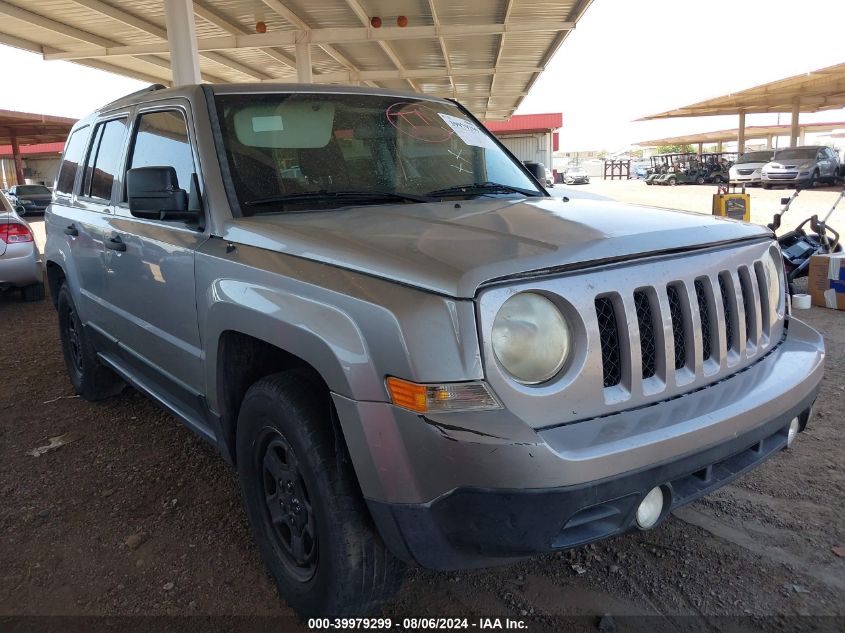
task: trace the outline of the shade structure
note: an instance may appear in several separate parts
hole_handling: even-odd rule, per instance
[[[51,60],[63,59],[168,86],[172,79],[171,64],[192,53],[172,50],[167,33],[186,20],[183,9],[193,13],[188,20],[199,60],[197,77],[206,82],[285,81],[367,84],[457,98],[477,116],[488,121],[510,117],[587,8],[592,0],[393,0],[388,3],[376,0],[136,0],[0,0],[0,42],[33,51]]]

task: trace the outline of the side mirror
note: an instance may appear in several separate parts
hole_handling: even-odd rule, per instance
[[[197,221],[199,213],[198,209],[189,209],[189,197],[187,192],[179,187],[176,171],[173,167],[155,166],[129,169],[126,176],[126,182],[130,213],[137,217],[161,220],[176,220]]]

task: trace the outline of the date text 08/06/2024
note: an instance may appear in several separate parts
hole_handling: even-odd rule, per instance
[[[460,618],[430,618],[405,618],[401,621],[394,621],[390,618],[312,618],[308,620],[307,625],[310,630],[340,630],[388,630],[396,628],[403,630],[445,630],[449,629],[510,630],[527,630],[527,624],[524,620],[509,618],[480,618],[476,619]]]

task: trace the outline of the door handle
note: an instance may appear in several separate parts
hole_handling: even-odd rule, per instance
[[[67,235],[76,237],[80,234],[78,230],[73,223],[64,229],[64,233]]]
[[[126,244],[122,240],[118,234],[108,239],[105,243],[105,247],[111,250],[122,252],[126,252]]]

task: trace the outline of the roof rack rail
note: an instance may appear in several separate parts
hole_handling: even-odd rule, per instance
[[[153,84],[149,86],[139,90],[122,96],[104,105],[101,109],[106,108],[120,102],[130,98],[150,92],[165,89],[168,87],[162,84]]]

